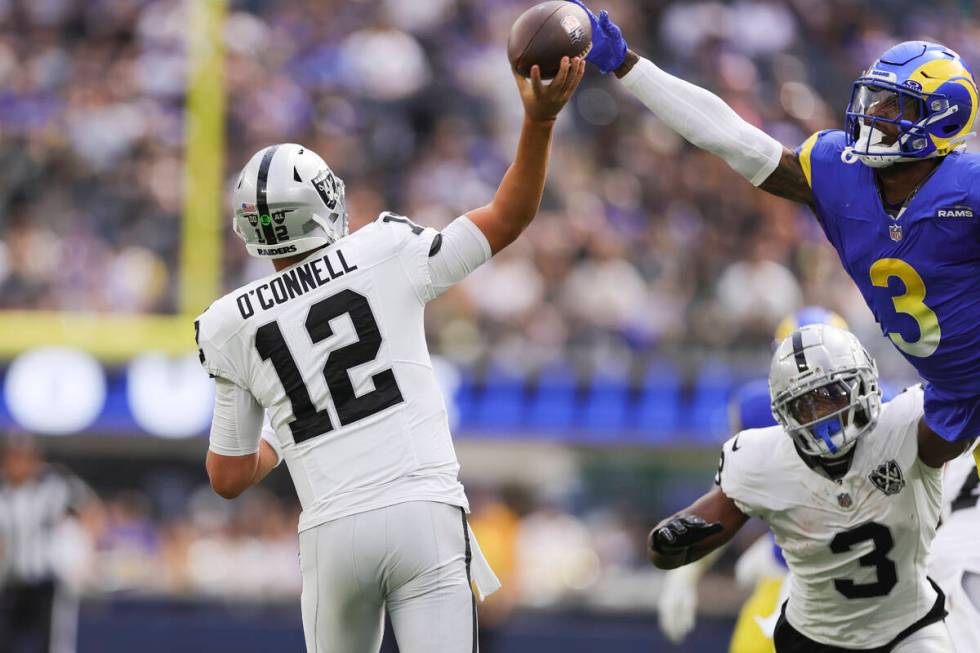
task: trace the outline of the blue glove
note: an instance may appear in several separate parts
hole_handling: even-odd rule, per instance
[[[620,29],[610,18],[608,12],[603,9],[597,18],[581,0],[567,0],[583,8],[589,16],[592,32],[592,47],[586,57],[587,61],[597,66],[603,74],[616,70],[623,63],[627,50],[627,45]]]

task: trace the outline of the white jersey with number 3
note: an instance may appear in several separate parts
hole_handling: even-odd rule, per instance
[[[941,470],[928,467],[918,459],[917,428],[924,409],[922,388],[916,385],[883,405],[877,427],[858,440],[850,469],[838,483],[810,469],[794,448],[793,440],[779,427],[743,431],[724,445],[719,480],[721,489],[745,514],[758,517],[768,522],[791,570],[786,618],[795,629],[816,642],[847,648],[864,649],[884,645],[929,612],[939,596],[926,577],[926,560],[940,516],[942,493]]]
[[[245,388],[265,409],[277,436],[303,509],[300,531],[337,518],[407,501],[436,501],[467,508],[449,428],[447,412],[425,343],[423,313],[426,303],[490,257],[490,248],[481,232],[465,216],[454,223],[469,245],[469,261],[455,252],[447,265],[456,272],[435,278],[433,264],[443,244],[442,234],[392,214],[382,214],[376,221],[280,272],[256,281],[219,299],[199,318],[197,327],[202,362],[209,373]]]

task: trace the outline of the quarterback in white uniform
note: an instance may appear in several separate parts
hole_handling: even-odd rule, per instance
[[[491,204],[467,213],[439,232],[389,212],[349,236],[343,184],[318,155],[297,144],[272,145],[255,154],[240,173],[234,194],[234,229],[251,255],[271,259],[276,271],[217,300],[195,323],[202,365],[217,381],[207,469],[214,490],[231,499],[262,479],[281,459],[285,459],[303,509],[299,524],[303,624],[309,653],[369,653],[380,648],[386,609],[402,653],[459,653],[476,651],[476,609],[470,582],[484,595],[498,586],[466,524],[467,499],[461,486],[445,408],[426,346],[423,319],[424,306],[514,240],[535,216],[542,195],[554,122],[583,76],[584,61],[566,58],[551,85],[543,86],[536,66],[530,80],[516,77],[526,114],[517,153]],[[262,430],[264,412],[271,426]]]
[[[928,563],[929,574],[947,595],[948,627],[958,653],[980,652],[980,480],[972,453],[967,453],[951,462],[947,467],[943,477],[944,493],[942,522],[932,548]]]
[[[927,429],[920,429],[924,394],[918,385],[882,405],[876,365],[853,334],[827,325],[810,325],[797,330],[780,344],[773,357],[769,380],[778,426],[742,431],[724,445],[715,488],[685,510],[665,520],[652,530],[648,542],[652,562],[663,569],[691,563],[730,540],[752,515],[767,521],[790,568],[790,589],[773,637],[777,653],[842,653],[849,651],[912,653],[949,653],[954,650],[944,621],[944,596],[926,574],[926,560],[939,520],[942,498],[942,468],[949,450]]]

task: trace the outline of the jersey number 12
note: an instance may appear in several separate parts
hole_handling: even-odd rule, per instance
[[[312,305],[304,325],[314,345],[332,336],[330,321],[345,314],[350,316],[358,341],[333,350],[327,356],[323,371],[341,425],[346,426],[402,402],[403,398],[391,368],[382,370],[371,377],[375,390],[357,397],[348,372],[350,368],[375,360],[382,342],[381,334],[366,297],[348,288]],[[317,410],[277,322],[273,321],[258,328],[255,340],[256,348],[263,360],[270,360],[289,399],[296,419],[289,425],[295,442],[299,443],[334,429],[327,409]]]

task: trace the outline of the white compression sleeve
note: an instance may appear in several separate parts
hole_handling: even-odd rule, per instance
[[[216,389],[213,418],[210,434],[210,450],[218,454],[229,456],[237,456],[253,454],[259,450],[259,439],[262,431],[264,412],[261,406],[250,392],[230,381],[219,377],[215,379]]]
[[[645,58],[641,58],[621,80],[625,87],[629,90],[666,124],[692,144],[717,155],[755,186],[759,185],[776,169],[783,152],[782,144],[744,120],[719,97],[704,89],[667,73]]]
[[[489,260],[492,254],[488,240],[483,233],[466,215],[457,218],[440,232],[441,244],[438,251],[428,259],[432,287],[437,296],[456,283],[462,280],[475,269]]]

